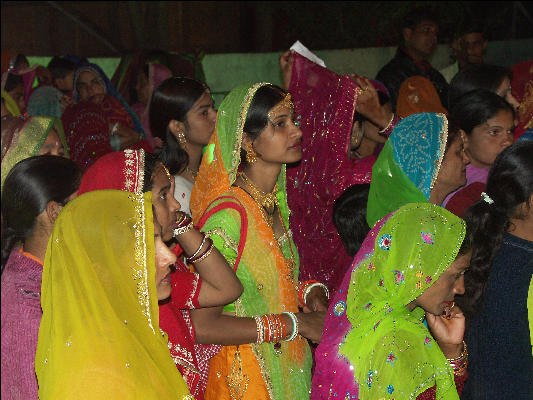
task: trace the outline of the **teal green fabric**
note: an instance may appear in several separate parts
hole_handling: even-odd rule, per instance
[[[372,178],[367,206],[367,221],[370,227],[386,215],[402,205],[412,202],[429,202],[430,193],[437,178],[444,155],[448,133],[448,122],[445,114],[425,113],[420,113],[408,116],[397,124],[372,168]]]

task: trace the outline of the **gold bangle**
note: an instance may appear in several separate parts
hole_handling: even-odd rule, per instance
[[[460,356],[456,358],[451,359],[447,358],[448,362],[453,363],[458,361],[462,359],[466,356],[467,352],[467,346],[465,341],[463,339],[463,350]]]
[[[391,126],[391,125],[393,122],[395,116],[393,112],[390,120],[386,127],[380,130],[379,131],[380,134],[385,133]]]

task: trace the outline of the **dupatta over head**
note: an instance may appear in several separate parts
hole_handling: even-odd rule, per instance
[[[64,148],[65,154],[65,158],[69,156],[68,148],[63,131],[61,120],[51,117],[38,116],[40,117],[8,117],[2,121],[1,144],[1,182],[2,188],[6,177],[15,164],[24,159],[37,155],[48,136],[52,128],[54,128]]]
[[[312,279],[324,282],[332,292],[336,290],[351,260],[344,247],[332,220],[333,204],[346,188],[354,184],[370,183],[375,156],[371,156],[360,159],[348,159],[350,138],[358,96],[360,90],[354,80],[347,76],[341,76],[312,62],[296,53],[294,59],[290,88],[295,107],[295,114],[300,122],[302,133],[302,159],[298,165],[287,168],[287,181],[288,199],[291,211],[291,226],[301,259],[300,281],[304,281]]]
[[[61,212],[56,222],[48,245],[44,263],[41,302],[43,314],[39,335],[35,366],[39,385],[39,399],[63,398],[192,399],[168,352],[166,335],[159,329],[158,303],[155,282],[155,252],[151,192],[141,195],[112,190],[89,192],[70,202]]]
[[[375,223],[389,213],[403,205],[412,202],[429,202],[430,193],[437,178],[444,155],[448,136],[448,121],[445,114],[421,113],[410,115],[398,123],[387,141],[372,169],[372,176],[367,206],[367,221],[369,226],[373,227]]]
[[[340,348],[340,352],[352,365],[355,378],[359,386],[359,397],[363,399],[386,398],[390,397],[412,399],[436,384],[436,399],[459,399],[455,386],[453,370],[436,342],[423,324],[424,310],[418,306],[411,313],[406,306],[432,285],[455,259],[463,241],[466,229],[464,221],[441,207],[428,203],[412,203],[399,208],[383,225],[376,236],[374,251],[353,269],[347,300],[346,314],[353,326]]]
[[[244,207],[247,214],[246,243],[236,272],[244,287],[244,292],[234,304],[234,313],[240,317],[250,317],[272,313],[278,314],[284,311],[298,312],[298,300],[294,282],[298,280],[299,264],[298,253],[290,235],[282,244],[277,245],[272,229],[263,218],[258,205],[242,189],[232,186],[236,179],[241,160],[240,155],[243,130],[250,105],[258,89],[269,83],[258,83],[234,88],[226,97],[219,107],[216,128],[205,151],[191,197],[191,210],[196,224],[205,212],[217,206],[225,196],[233,198],[232,202]],[[307,341],[299,335],[295,340],[289,342],[283,341],[278,353],[274,348],[274,343],[250,344],[256,361],[260,367],[263,380],[270,397],[274,399],[289,398],[300,399],[308,395],[310,382],[311,356]],[[215,244],[231,265],[235,264],[239,241],[244,240],[240,232],[242,222],[238,212],[224,209],[209,217],[202,229],[213,238]],[[283,164],[277,181],[279,208],[285,228],[289,227],[289,211],[286,194],[286,168]],[[251,381],[247,391],[252,392],[259,383]],[[292,256],[293,270],[288,264]]]
[[[114,87],[111,82],[100,67],[98,65],[89,63],[78,67],[74,74],[73,93],[73,98],[77,101],[79,101],[79,94],[76,86],[79,75],[85,71],[89,71],[96,75],[105,93],[113,97],[120,102],[129,115],[133,122],[132,129],[139,133],[145,138],[145,133],[142,125],[138,117],[128,104]],[[116,105],[111,104],[116,108]]]

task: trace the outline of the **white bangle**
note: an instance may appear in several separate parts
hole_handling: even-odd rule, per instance
[[[329,301],[329,291],[326,285],[322,283],[318,282],[314,282],[316,283],[313,283],[307,287],[304,293],[304,303],[307,304],[306,300],[308,295],[314,287],[321,287],[325,292],[327,298]]]
[[[256,343],[258,344],[262,344],[264,342],[264,338],[265,332],[264,326],[260,316],[255,316],[253,317],[256,323],[257,337]]]
[[[293,312],[284,312],[280,314],[282,315],[285,314],[289,316],[292,322],[293,327],[291,336],[288,338],[284,340],[286,341],[291,341],[295,339],[298,335],[298,326],[299,328],[298,320],[296,316]]]

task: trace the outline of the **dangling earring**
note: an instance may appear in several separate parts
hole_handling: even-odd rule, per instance
[[[250,164],[252,164],[256,162],[257,160],[257,155],[254,150],[251,141],[247,147],[246,152],[246,161]]]
[[[180,130],[180,131],[177,132],[177,138],[180,146],[185,152],[186,150],[187,140],[186,140],[184,132]]]

